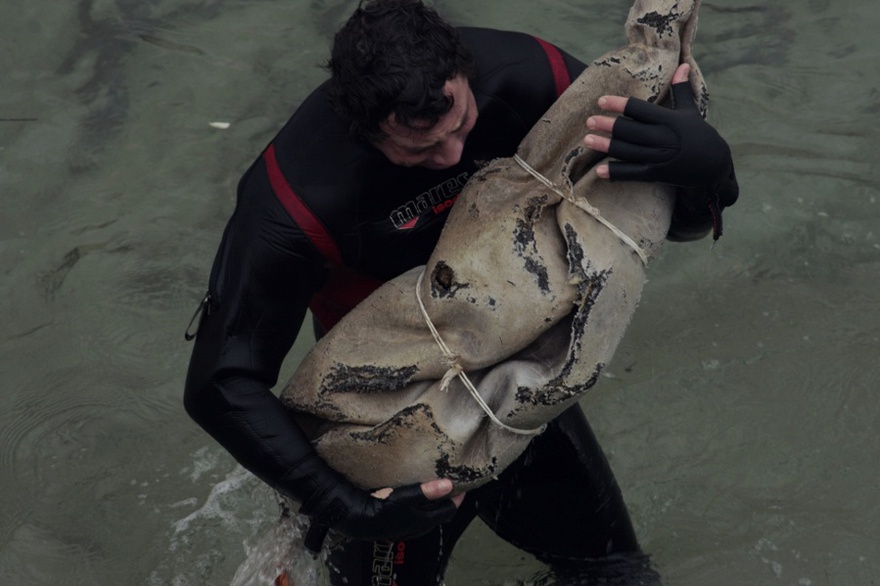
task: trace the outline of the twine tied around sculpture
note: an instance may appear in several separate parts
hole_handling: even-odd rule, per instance
[[[558,186],[532,167],[516,153],[513,159],[525,170],[535,178],[558,195],[578,208],[588,213],[610,230],[625,244],[631,248],[639,257],[644,265],[648,266],[648,253],[625,233],[601,215],[599,209],[593,206],[584,198],[576,198],[573,193],[573,188],[569,180],[567,193]]]
[[[492,422],[509,432],[521,435],[538,435],[545,430],[546,424],[534,429],[521,429],[510,426],[501,421],[495,414],[479,393],[468,377],[460,363],[460,355],[454,352],[448,347],[430,318],[421,299],[421,282],[425,275],[423,270],[416,281],[416,298],[423,317],[431,333],[443,355],[443,362],[448,368],[440,382],[440,389],[445,392],[454,378],[459,378],[475,400]]]

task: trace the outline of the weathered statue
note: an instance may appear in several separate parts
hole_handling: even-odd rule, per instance
[[[493,478],[522,452],[533,435],[596,384],[615,351],[636,308],[645,280],[646,265],[667,236],[674,200],[674,187],[652,183],[610,181],[596,177],[595,168],[607,156],[582,146],[588,116],[600,113],[596,101],[602,95],[631,96],[652,102],[668,100],[671,79],[679,63],[690,63],[693,90],[705,112],[707,92],[691,51],[700,0],[636,0],[626,23],[627,45],[593,61],[523,140],[515,157],[492,161],[470,180],[453,209],[428,264],[384,284],[329,332],[303,361],[282,396],[323,457],[334,468],[365,489],[392,486],[450,477],[458,490],[467,490]]]

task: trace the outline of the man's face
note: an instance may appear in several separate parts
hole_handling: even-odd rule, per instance
[[[419,166],[431,169],[446,169],[459,163],[467,135],[473,128],[477,118],[477,109],[473,93],[465,76],[461,75],[446,82],[444,91],[454,99],[452,108],[432,126],[424,129],[413,129],[396,122],[394,112],[379,127],[387,136],[374,145],[394,164],[407,167]]]

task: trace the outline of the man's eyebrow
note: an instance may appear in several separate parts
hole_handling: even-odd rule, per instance
[[[471,106],[470,101],[467,100],[464,113],[455,127],[448,132],[451,134],[457,132],[465,126],[469,120],[471,115]],[[403,147],[410,153],[417,154],[422,152],[426,152],[438,144],[440,144],[442,141],[438,139],[431,143],[432,144],[416,147]]]

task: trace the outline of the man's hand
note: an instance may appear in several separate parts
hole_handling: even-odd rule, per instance
[[[448,496],[457,509],[459,507],[464,497],[464,492],[453,496],[449,496],[453,489],[453,485],[451,481],[447,479],[439,479],[421,484],[420,487],[423,494],[428,500],[437,500]],[[372,496],[381,499],[387,499],[392,493],[394,488],[383,488],[371,493]]]
[[[675,71],[672,82],[673,108],[667,108],[638,99],[618,96],[602,96],[597,103],[605,111],[623,114],[617,117],[599,115],[590,117],[586,123],[590,133],[584,138],[584,144],[591,149],[606,153],[619,160],[597,166],[596,172],[599,177],[615,180],[653,181],[687,187],[709,188],[728,179],[733,165],[728,143],[701,117],[688,82],[690,66],[682,63]],[[609,133],[612,137],[598,136],[595,132]]]
[[[425,534],[438,525],[452,519],[465,494],[449,496],[453,490],[452,482],[446,479],[377,490],[371,494],[354,486],[317,458],[312,461],[322,469],[318,474],[310,474],[312,481],[316,480],[311,498],[303,502],[300,512],[311,517],[312,522],[305,538],[305,547],[315,553],[320,551],[327,531],[331,528],[351,538],[370,541],[412,538]]]

